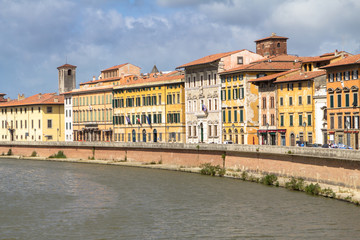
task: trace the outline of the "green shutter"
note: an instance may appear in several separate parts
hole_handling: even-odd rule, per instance
[[[240,113],[240,122],[243,122],[243,110],[241,108]]]

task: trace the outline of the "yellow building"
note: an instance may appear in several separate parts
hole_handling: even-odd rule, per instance
[[[48,93],[44,94],[38,94],[27,98],[19,95],[18,99],[0,103],[0,110],[1,108],[0,118],[1,126],[0,133],[2,141],[64,141],[64,126],[63,122],[64,116],[64,100],[63,96],[59,96],[54,93]]]
[[[114,101],[113,105],[114,109],[114,123],[115,141],[126,142],[185,142],[185,127],[184,94],[184,77],[183,72],[175,71],[167,74],[157,73],[153,73],[137,78],[126,78],[122,79],[119,86],[114,87]]]
[[[66,99],[71,99],[72,105],[72,121],[73,131],[73,137],[74,141],[113,141],[113,108],[112,110],[113,95],[112,91],[114,86],[118,86],[123,79],[138,79],[140,72],[140,68],[132,64],[126,63],[102,70],[99,78],[97,79],[93,76],[93,80],[80,84],[80,88],[64,94]]]
[[[274,56],[259,60],[246,65],[231,69],[221,73],[222,89],[221,96],[223,131],[223,141],[232,141],[237,144],[259,144],[258,136],[259,122],[259,98],[258,85],[251,84],[251,82],[261,77],[286,71],[296,66],[300,66],[299,62],[293,62],[298,58],[290,55],[281,55],[279,56]]]

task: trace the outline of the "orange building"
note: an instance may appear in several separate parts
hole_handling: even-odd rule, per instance
[[[360,109],[359,102],[359,94],[360,82],[358,73],[360,69],[360,54],[356,55],[344,55],[342,59],[336,62],[330,64],[323,67],[327,72],[327,100],[328,138],[328,143],[344,144],[350,146],[355,149],[359,149],[359,113]]]

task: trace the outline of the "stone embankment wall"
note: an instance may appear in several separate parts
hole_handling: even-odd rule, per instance
[[[30,156],[34,150],[38,156],[47,157],[61,150],[68,158],[88,160],[92,158],[108,160],[149,163],[153,162],[186,167],[197,167],[204,163],[209,163],[222,166],[236,170],[265,173],[272,173],[280,176],[291,177],[300,177],[307,180],[354,188],[360,188],[360,155],[358,151],[333,149],[290,147],[249,145],[185,144],[136,143],[106,143],[84,142],[0,142],[0,154],[6,154],[10,148],[14,155],[23,156]],[[225,162],[221,156],[226,153]]]

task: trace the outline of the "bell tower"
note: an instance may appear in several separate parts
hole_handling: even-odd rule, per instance
[[[57,68],[59,73],[58,77],[59,79],[59,94],[61,94],[65,92],[71,91],[76,88],[76,66],[68,64],[65,64]]]

